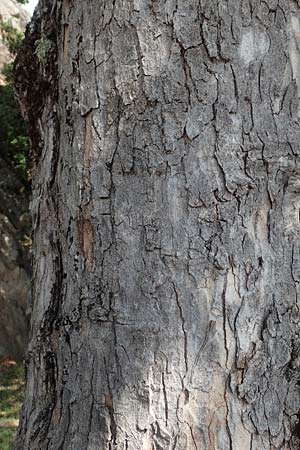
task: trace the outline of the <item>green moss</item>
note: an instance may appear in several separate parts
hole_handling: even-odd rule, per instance
[[[23,397],[22,366],[16,364],[12,365],[0,364],[0,450],[11,450],[16,431],[17,429],[19,413],[22,405]]]

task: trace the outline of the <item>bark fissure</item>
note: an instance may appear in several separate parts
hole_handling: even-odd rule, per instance
[[[185,328],[185,319],[184,319],[182,307],[179,300],[179,296],[174,283],[173,282],[173,286],[176,302],[178,308],[181,324],[182,331],[184,340],[184,360],[186,372],[185,373],[185,377],[188,372],[188,361],[187,342],[187,332]]]

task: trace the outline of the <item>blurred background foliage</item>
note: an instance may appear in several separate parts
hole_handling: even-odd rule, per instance
[[[27,248],[26,239],[32,244],[29,236],[30,228],[27,200],[30,190],[28,163],[29,143],[25,124],[21,116],[17,102],[14,97],[12,72],[15,55],[20,47],[24,36],[22,32],[13,27],[12,20],[4,20],[0,15],[0,38],[7,48],[10,56],[9,62],[5,63],[1,71],[2,73],[0,88],[0,171],[4,178],[0,182],[0,216],[9,211],[9,219],[16,227],[16,239],[20,244],[20,255],[26,255]],[[0,450],[11,450],[18,423],[18,418],[23,399],[22,364],[16,362],[7,358],[0,357]],[[16,0],[21,4],[25,4],[28,0]],[[19,214],[18,220],[14,220],[14,212]],[[10,167],[9,172],[6,168]]]
[[[23,38],[23,33],[16,29],[13,25],[11,21],[12,20],[6,20],[0,19],[0,23],[2,38],[6,45],[11,55],[16,55],[17,52],[21,45]]]
[[[0,87],[0,145],[1,157],[14,166],[19,172],[21,176],[28,178],[28,164],[29,142],[25,124],[22,118],[16,101],[14,96],[12,80],[12,76],[13,60],[22,43],[24,35],[12,25],[12,21],[0,19],[0,32],[2,40],[6,45],[11,55],[12,61],[5,64],[2,70],[6,83]],[[27,2],[26,0],[18,0],[18,2],[23,4]]]
[[[17,106],[11,83],[0,87],[0,142],[1,156],[16,167],[20,171],[22,176],[27,176],[27,164],[29,145],[29,141],[26,132],[26,128]]]

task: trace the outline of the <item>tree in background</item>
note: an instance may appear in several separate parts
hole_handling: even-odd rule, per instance
[[[38,11],[27,32],[26,39],[17,60],[15,78],[19,99],[29,124],[34,162],[32,215],[34,223],[34,298],[31,339],[26,367],[26,395],[15,450],[251,450],[299,449],[300,372],[299,355],[300,344],[299,287],[300,276],[299,213],[300,94],[299,5],[289,0],[176,0],[92,0],[81,2],[41,0]]]
[[[1,157],[3,157],[9,162],[22,171],[22,175],[26,175],[29,144],[26,127],[20,113],[19,108],[15,100],[12,83],[12,71],[13,61],[5,64],[2,72],[6,79],[6,84],[0,87],[0,141]],[[24,34],[18,30],[13,26],[11,21],[0,19],[0,32],[2,39],[6,45],[13,59],[21,45]]]

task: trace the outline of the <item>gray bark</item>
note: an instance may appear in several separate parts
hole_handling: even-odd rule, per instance
[[[69,0],[49,2],[41,0],[16,67],[17,89],[23,109],[30,123],[35,163],[33,213],[35,233],[34,304],[26,377],[26,396],[16,446],[16,450],[137,450],[170,449],[249,450],[298,449],[300,396],[299,353],[300,342],[298,294],[300,277],[299,160],[300,9],[296,0],[129,0],[73,2]],[[42,38],[52,45],[46,60],[38,59],[35,49]]]

